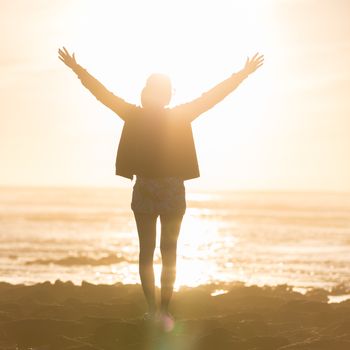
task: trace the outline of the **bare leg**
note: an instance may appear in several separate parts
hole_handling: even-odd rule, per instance
[[[161,240],[160,245],[162,260],[161,287],[161,311],[168,312],[169,305],[173,292],[173,286],[175,281],[176,275],[176,265],[177,243],[178,238],[181,226],[183,215],[160,215],[161,223]]]
[[[149,214],[142,214],[134,212],[137,228],[139,239],[140,250],[139,257],[139,272],[142,286],[143,290],[148,306],[150,313],[155,313],[157,308],[156,305],[155,286],[155,282],[153,264],[153,259],[156,241],[156,227],[157,215]]]

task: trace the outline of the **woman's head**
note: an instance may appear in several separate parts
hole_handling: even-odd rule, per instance
[[[142,91],[141,96],[141,103],[143,107],[163,108],[169,104],[171,99],[172,93],[172,88],[170,78],[164,74],[154,73],[149,76],[146,82],[146,84]]]

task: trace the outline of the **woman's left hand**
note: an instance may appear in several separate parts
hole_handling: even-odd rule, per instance
[[[73,52],[72,56],[64,46],[63,48],[58,50],[59,55],[59,59],[65,63],[68,67],[74,70],[74,68],[78,65],[75,58],[75,54]]]

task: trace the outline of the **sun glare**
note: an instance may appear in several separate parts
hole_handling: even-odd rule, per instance
[[[82,20],[76,24],[75,37],[71,39],[75,50],[80,53],[86,64],[96,67],[111,83],[116,79],[122,82],[130,82],[131,77],[136,84],[151,72],[161,71],[170,75],[178,87],[175,99],[188,99],[210,85],[231,74],[242,66],[247,56],[265,47],[263,28],[259,26],[257,14],[251,11],[251,6],[257,7],[259,2],[245,1],[237,2],[219,1],[214,4],[191,2],[155,1],[141,2],[143,1],[119,2],[110,1],[94,2],[84,2]],[[117,76],[110,73],[120,73]],[[138,91],[132,92],[137,95]]]
[[[171,77],[175,91],[171,105],[175,105],[193,99],[243,67],[246,57],[253,55],[256,51],[266,54],[269,46],[262,22],[267,19],[264,9],[258,1],[247,1],[233,2],[229,1],[207,2],[141,1],[122,2],[108,1],[97,2],[89,1],[75,11],[81,11],[81,21],[75,24],[75,36],[71,38],[71,46],[84,66],[116,94],[135,104],[140,104],[140,92],[148,75],[153,72],[163,72]],[[269,139],[268,129],[262,121],[261,115],[264,110],[264,100],[271,89],[265,85],[267,80],[263,78],[265,67],[254,78],[254,84],[244,83],[229,98],[209,112],[212,117],[205,119],[205,123],[196,122],[196,142],[201,153],[206,155],[203,167],[213,162],[216,150],[206,141],[214,135],[221,135],[216,139],[218,148],[225,148],[234,138],[238,144],[243,142],[244,147],[236,156],[242,162],[247,154],[251,154]],[[110,124],[110,131],[115,127],[111,119],[105,122]],[[90,125],[94,132],[101,126]],[[251,174],[257,169],[248,169]],[[96,125],[101,123],[96,117]],[[254,103],[250,102],[254,95]]]

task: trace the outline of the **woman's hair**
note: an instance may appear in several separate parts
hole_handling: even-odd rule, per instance
[[[170,78],[167,75],[158,73],[152,73],[148,78],[145,86],[142,91],[141,96],[141,103],[143,107],[150,106],[163,107],[169,104],[171,99],[172,93],[172,87]]]

